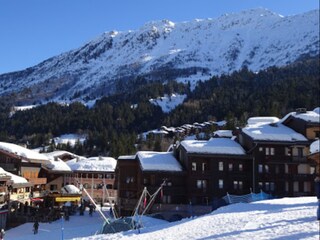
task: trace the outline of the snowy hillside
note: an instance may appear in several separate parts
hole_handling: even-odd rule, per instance
[[[102,235],[93,235],[102,227],[102,221],[97,212],[94,213],[93,217],[89,217],[87,212],[84,216],[71,216],[70,221],[62,223],[61,221],[50,223],[40,223],[39,233],[33,236],[32,229],[32,223],[27,223],[19,227],[8,230],[5,239],[10,240],[60,239],[62,233],[61,228],[64,227],[64,235],[66,239],[96,240],[109,239],[173,239],[177,240],[190,239],[235,239],[239,240],[256,239],[278,239],[287,240],[300,239],[319,240],[319,221],[316,220],[316,213],[317,199],[314,197],[301,197],[299,198],[287,198],[262,201],[248,204],[242,203],[226,206],[215,211],[210,214],[192,219],[184,219],[180,221],[168,223],[162,220],[145,217],[141,220],[144,225],[139,235],[137,230],[114,234]]]
[[[79,48],[49,59],[35,66],[22,71],[0,75],[0,95],[21,91],[19,100],[31,101],[58,100],[83,98],[88,95],[92,98],[112,93],[119,89],[126,90],[127,82],[139,76],[146,79],[163,81],[175,79],[182,82],[189,82],[193,86],[199,80],[206,80],[212,75],[218,75],[240,69],[245,66],[254,71],[266,68],[270,66],[282,66],[292,62],[303,56],[319,54],[319,10],[315,10],[299,15],[284,17],[265,9],[254,9],[232,14],[227,14],[218,18],[176,23],[166,20],[151,22],[134,31],[117,32],[117,31],[106,32],[96,39]]]
[[[183,95],[177,94],[173,94],[169,96],[167,95],[166,95],[162,97],[158,97],[157,99],[151,99],[148,101],[157,106],[160,106],[163,112],[167,113],[176,108],[176,106],[177,106],[183,103],[183,102],[187,96],[184,93]]]

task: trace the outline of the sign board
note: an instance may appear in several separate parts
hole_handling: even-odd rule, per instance
[[[57,202],[64,202],[71,201],[69,202],[75,201],[79,201],[82,199],[79,197],[56,197],[55,200]]]

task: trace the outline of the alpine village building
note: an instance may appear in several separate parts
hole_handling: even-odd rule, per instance
[[[319,151],[310,154],[310,143],[318,143],[320,128],[319,107],[313,111],[307,111],[303,109],[290,113],[282,119],[271,117],[257,117],[248,119],[246,126],[233,132],[216,132],[213,138],[206,140],[186,140],[175,143],[169,152],[138,151],[135,155],[125,156],[119,156],[117,160],[107,157],[84,158],[67,152],[55,152],[47,154],[41,154],[17,145],[9,143],[0,142],[0,199],[2,206],[9,205],[8,210],[16,215],[20,211],[25,211],[21,206],[28,205],[33,206],[43,204],[45,196],[59,198],[62,202],[52,201],[52,204],[63,204],[68,200],[84,198],[84,191],[75,198],[70,196],[63,198],[66,193],[63,189],[70,184],[85,189],[97,203],[115,203],[117,212],[122,216],[131,215],[135,210],[139,201],[144,213],[155,214],[169,220],[176,220],[183,217],[198,215],[208,212],[227,203],[221,198],[227,195],[243,195],[255,193],[262,191],[276,197],[284,197],[314,195],[314,180],[316,176],[316,165],[319,172]],[[148,192],[141,203],[141,193]],[[1,220],[1,226],[7,225]],[[49,194],[61,194],[55,196]]]
[[[145,187],[153,194],[161,185],[163,179],[170,179],[170,186],[161,186],[167,194],[166,199],[170,199],[170,203],[163,199],[165,194],[161,193],[154,201],[153,205],[162,207],[162,210],[157,207],[150,207],[149,213],[165,212],[167,205],[175,205],[176,214],[199,215],[205,212],[209,212],[222,205],[221,198],[229,194],[240,195],[263,192],[267,193],[275,197],[288,197],[314,195],[314,185],[316,163],[308,160],[310,144],[319,137],[320,117],[318,108],[313,111],[308,111],[301,109],[289,114],[282,119],[274,117],[255,117],[248,119],[247,126],[234,132],[232,138],[228,135],[221,137],[217,134],[209,140],[185,140],[174,146],[172,153],[177,162],[181,165],[181,170],[176,172],[171,169],[163,169],[161,166],[168,161],[167,156],[162,153],[150,152],[155,160],[148,163],[152,166],[152,172],[146,170],[143,166],[143,156],[147,153],[138,153],[132,156],[120,156],[117,161],[116,172],[116,184],[119,194],[117,205],[122,216],[132,214],[139,199],[139,195]],[[170,187],[175,187],[175,191],[169,191]],[[157,184],[150,187],[150,181]],[[177,193],[181,193],[180,197],[176,197]],[[161,216],[170,220],[170,217]]]

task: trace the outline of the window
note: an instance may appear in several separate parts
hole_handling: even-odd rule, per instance
[[[265,167],[265,172],[268,173],[269,173],[269,166],[267,165],[263,166]]]
[[[287,156],[291,156],[291,148],[286,147],[285,150],[285,155]]]
[[[303,149],[304,148],[299,147],[298,150],[298,157],[303,157],[304,156]]]
[[[58,190],[57,189],[57,185],[55,184],[51,184],[50,187],[50,191]]]
[[[263,173],[263,166],[264,165],[260,164],[258,166],[258,171],[259,173]]]
[[[293,188],[294,192],[299,192],[299,182],[295,181],[294,183],[294,187],[293,185],[294,189]]]
[[[207,181],[205,180],[197,180],[197,188],[200,189],[206,189],[207,187]]]
[[[233,165],[234,164],[230,163],[228,165],[228,170],[231,171],[233,170]]]
[[[270,147],[266,147],[265,150],[265,154],[268,155],[275,155],[275,149]]]
[[[219,185],[219,189],[223,189],[224,182],[223,179],[219,179],[219,183],[218,181]]]
[[[243,164],[239,164],[239,171],[242,172],[243,170]]]
[[[206,171],[207,169],[207,164],[206,163],[202,163],[202,171]]]
[[[197,170],[197,166],[196,162],[192,162],[192,171],[196,171]]]
[[[304,192],[311,192],[311,183],[309,182],[304,182]]]
[[[219,171],[223,171],[223,162],[219,162]]]
[[[315,167],[310,167],[310,174],[315,174]]]
[[[259,147],[259,151],[262,152],[263,151],[263,147]]]
[[[129,176],[126,178],[126,182],[127,184],[135,182],[134,181],[134,177]]]
[[[163,195],[162,199],[162,203],[166,203],[170,204],[171,202],[171,196],[169,195]]]
[[[143,181],[144,184],[148,184],[148,179],[146,178],[144,178]]]
[[[233,184],[234,190],[242,190],[243,188],[243,182],[241,181],[233,181]]]

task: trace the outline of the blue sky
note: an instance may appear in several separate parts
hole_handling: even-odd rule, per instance
[[[262,7],[285,16],[296,14],[319,8],[319,0],[204,0],[0,0],[0,74],[24,69],[35,65],[46,59],[80,46],[107,31],[116,30],[120,31],[135,30],[148,21],[168,19],[174,22],[188,21],[197,18],[215,18],[225,13],[237,12],[247,9]]]

